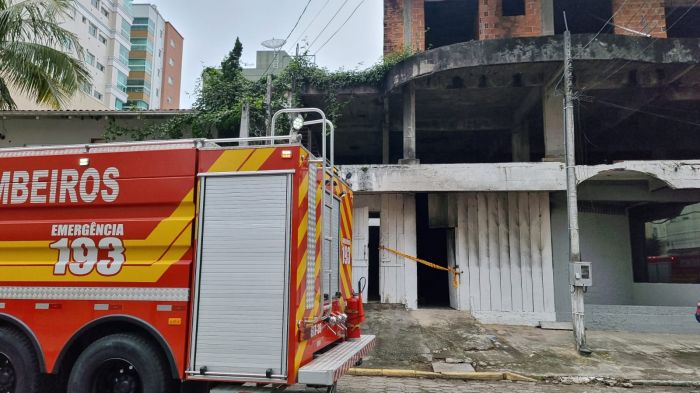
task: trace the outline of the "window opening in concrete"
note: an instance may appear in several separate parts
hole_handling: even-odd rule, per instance
[[[478,39],[478,4],[477,0],[447,0],[445,1],[430,1],[425,3],[426,43],[426,49],[435,48],[461,42],[465,42]]]
[[[502,16],[516,16],[525,15],[525,0],[502,0]]]
[[[700,112],[697,100],[677,101],[666,101],[662,99],[646,103],[632,102],[633,97],[647,97],[645,89],[628,89],[628,100],[623,103],[619,98],[609,98],[605,92],[596,92],[590,95],[597,96],[593,103],[583,103],[577,111],[577,161],[583,165],[612,164],[619,161],[642,160],[678,160],[695,159],[700,148],[700,139],[697,135]]]
[[[565,27],[563,12],[566,11],[569,28],[572,34],[595,34],[603,27],[602,34],[608,34],[612,32],[614,26],[605,23],[611,18],[613,12],[612,7],[611,0],[554,0],[554,16],[555,34],[563,34]]]
[[[380,242],[380,214],[370,212],[369,232],[368,253],[368,285],[365,294],[362,296],[366,296],[368,302],[378,302],[381,300],[380,295],[380,275],[379,271],[380,261],[380,254],[379,250]]]
[[[428,194],[421,193],[416,195],[417,243],[417,257],[447,268],[447,244],[448,228],[431,228],[429,220]],[[418,291],[418,307],[449,307],[449,288],[450,282],[447,272],[433,269],[418,263],[417,271]]]
[[[646,283],[700,284],[700,203],[670,203],[662,204],[656,203],[630,209],[631,239],[634,259],[633,266],[635,282]]]
[[[696,38],[700,37],[700,6],[694,7],[672,7],[666,8],[666,16],[667,36],[670,38]]]

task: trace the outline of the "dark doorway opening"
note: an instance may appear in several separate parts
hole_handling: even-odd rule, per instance
[[[447,268],[447,243],[448,229],[431,229],[429,223],[428,194],[416,194],[417,248],[418,258],[426,260]],[[418,307],[449,307],[449,278],[447,272],[433,269],[418,263],[417,274],[418,288]]]
[[[379,247],[380,245],[380,232],[379,219],[379,213],[370,213],[370,220],[368,246],[369,250],[368,257],[368,277],[367,300],[370,302],[377,302],[381,301],[380,292],[380,273],[379,275],[380,257]]]
[[[666,8],[666,12],[667,34],[668,38],[696,38],[700,37],[700,7],[680,7]]]
[[[569,27],[572,34],[586,34],[590,33],[595,34],[604,26],[602,33],[607,34],[611,33],[613,29],[612,25],[606,23],[613,14],[611,0],[554,0],[554,16],[555,34],[563,34],[566,29],[563,13],[565,10]]]
[[[444,0],[446,1],[425,2],[426,44],[426,49],[431,49],[456,43],[465,42],[478,39],[478,4],[477,0]]]

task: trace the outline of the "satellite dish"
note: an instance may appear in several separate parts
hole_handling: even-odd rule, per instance
[[[278,49],[282,47],[286,44],[286,40],[282,39],[276,39],[275,38],[262,42],[262,45],[267,48],[275,50],[276,49]]]

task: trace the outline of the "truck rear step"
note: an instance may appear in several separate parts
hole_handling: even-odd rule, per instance
[[[364,335],[359,339],[346,341],[338,345],[329,351],[321,355],[308,364],[300,368],[298,374],[298,382],[302,384],[311,385],[329,386],[335,384],[341,376],[357,363],[375,347],[375,336],[371,335]]]

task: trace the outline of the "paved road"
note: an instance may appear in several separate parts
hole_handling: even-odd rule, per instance
[[[635,387],[630,389],[622,388],[613,388],[602,386],[576,385],[561,385],[505,382],[471,382],[443,380],[412,379],[402,378],[354,377],[346,376],[339,382],[338,393],[378,393],[382,392],[391,393],[479,393],[483,392],[502,393],[589,393],[593,392],[614,393],[700,393],[700,389],[660,387],[647,388]],[[294,388],[292,392],[325,392],[325,390],[306,388]]]

